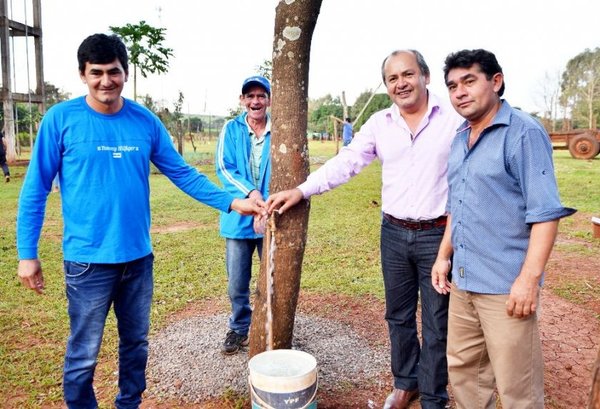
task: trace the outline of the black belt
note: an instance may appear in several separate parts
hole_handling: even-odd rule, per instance
[[[411,220],[399,219],[383,212],[383,216],[386,220],[395,225],[410,230],[428,230],[439,227],[445,227],[447,220],[447,216],[441,216],[435,219],[429,220]]]

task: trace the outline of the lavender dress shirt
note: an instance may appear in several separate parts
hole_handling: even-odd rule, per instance
[[[450,146],[458,128],[464,120],[455,111],[450,104],[429,92],[428,110],[413,135],[396,105],[373,114],[356,135],[349,145],[341,149],[339,153],[310,175],[298,188],[302,191],[305,198],[328,191],[348,181],[376,158],[382,163],[382,211],[396,218],[416,220],[430,220],[445,214],[448,189],[447,175]]]

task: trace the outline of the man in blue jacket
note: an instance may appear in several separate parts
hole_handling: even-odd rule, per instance
[[[70,328],[64,363],[63,380],[64,399],[69,409],[98,408],[93,386],[93,376],[108,311],[112,305],[116,316],[119,336],[119,392],[115,401],[117,409],[138,408],[146,385],[145,374],[148,352],[148,336],[153,288],[153,256],[150,238],[149,172],[151,162],[178,187],[197,200],[225,212],[233,210],[245,214],[261,213],[256,200],[241,200],[220,189],[205,176],[187,164],[175,150],[169,134],[158,118],[144,107],[121,96],[128,74],[128,60],[126,47],[118,37],[95,33],[82,42],[77,52],[81,81],[88,86],[88,94],[56,105],[49,109],[42,120],[20,196],[17,223],[18,275],[23,285],[39,293],[43,293],[44,281],[41,264],[38,257],[38,246],[47,198],[53,180],[58,172],[64,224],[63,246],[65,280]]]
[[[261,76],[252,76],[243,81],[240,98],[240,102],[245,108],[245,112],[226,123],[220,134],[216,155],[216,172],[225,190],[235,197],[262,200],[267,197],[270,178],[270,161],[271,121],[267,111],[271,104],[270,97],[271,92],[269,80]],[[229,320],[229,329],[221,349],[225,355],[234,354],[243,346],[248,346],[248,333],[251,321],[250,290],[252,259],[255,249],[261,255],[265,219],[222,212],[220,222],[220,233],[226,240],[226,267],[228,278],[228,293],[232,310]]]

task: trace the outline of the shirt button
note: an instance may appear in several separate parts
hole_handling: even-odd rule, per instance
[[[461,267],[459,269],[459,274],[461,278],[464,278],[464,269],[465,268]]]

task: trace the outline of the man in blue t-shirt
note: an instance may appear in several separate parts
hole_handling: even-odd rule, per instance
[[[38,253],[38,243],[43,222],[46,200],[54,178],[58,173],[64,222],[63,244],[65,281],[71,333],[67,342],[63,375],[64,400],[69,408],[97,408],[93,385],[93,376],[108,311],[113,305],[117,321],[119,340],[119,392],[114,402],[119,409],[140,407],[142,393],[146,388],[145,371],[147,362],[149,321],[153,289],[153,256],[150,238],[149,172],[151,162],[178,187],[197,200],[224,212],[234,211],[247,215],[263,214],[261,201],[256,199],[238,199],[214,185],[208,178],[186,163],[175,150],[168,132],[157,117],[144,107],[121,96],[128,74],[128,60],[126,47],[116,35],[95,34],[85,39],[78,49],[80,79],[88,86],[88,94],[53,106],[42,120],[20,196],[17,224],[18,275],[23,285],[39,293],[43,293],[44,281]]]

